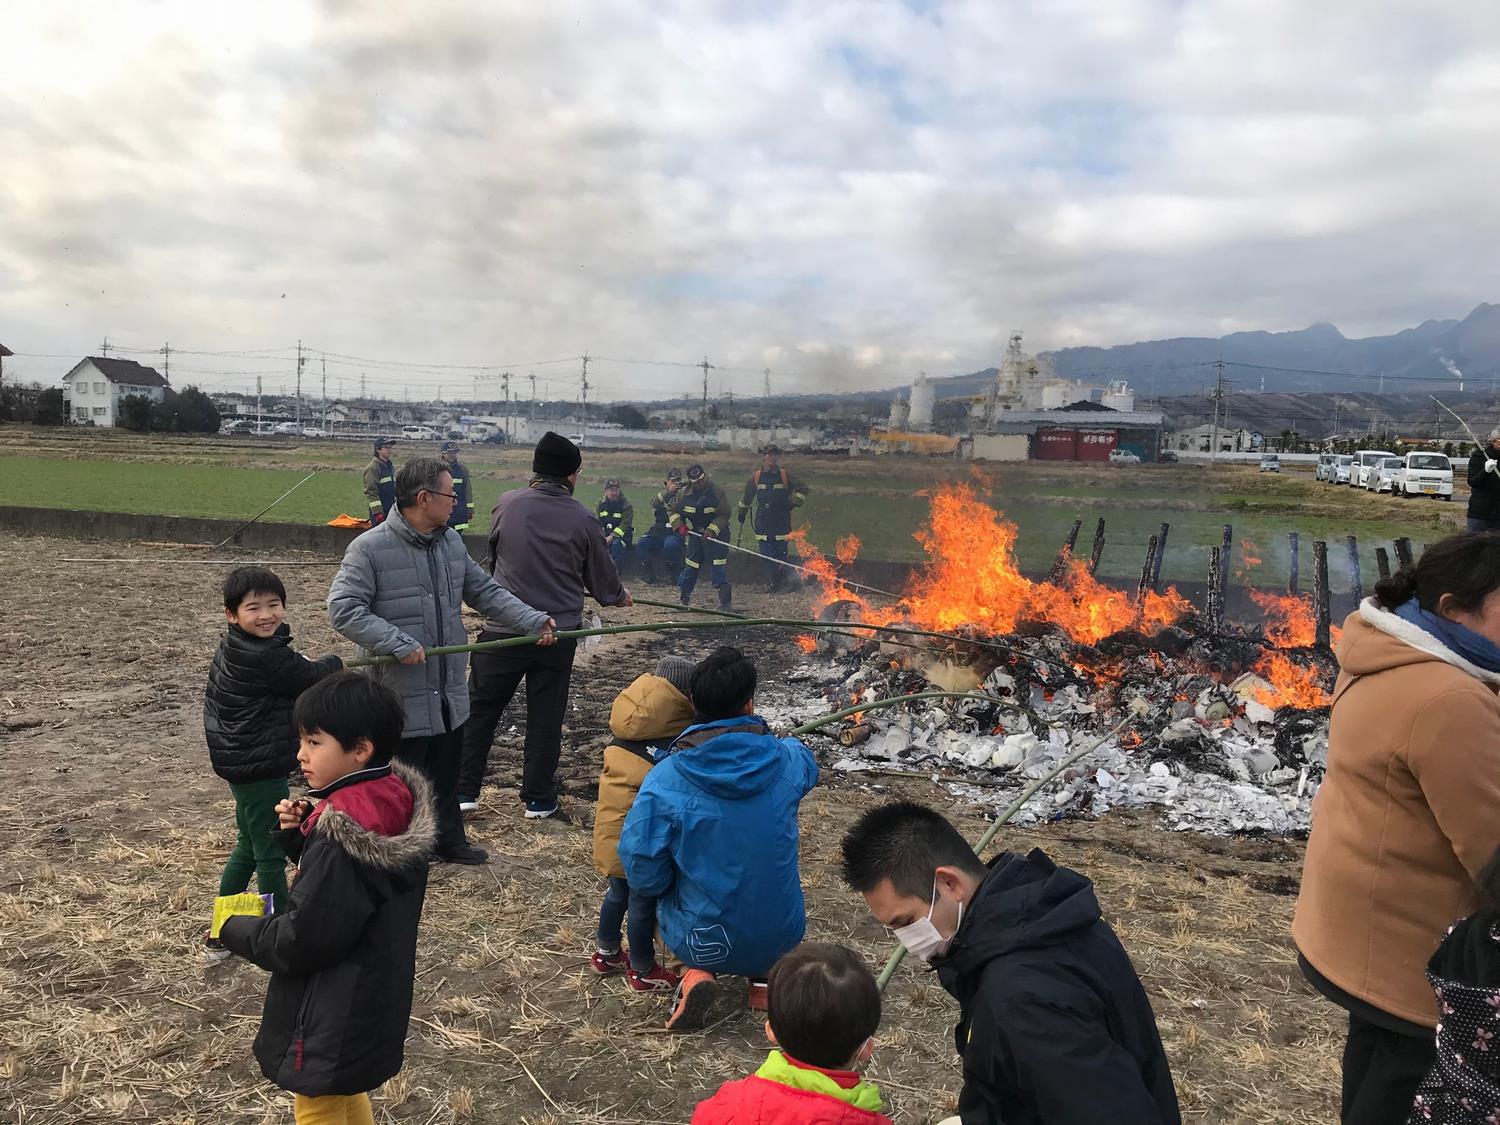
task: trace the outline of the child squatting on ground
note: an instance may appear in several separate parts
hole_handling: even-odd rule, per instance
[[[765,977],[778,959],[801,942],[807,923],[799,873],[797,811],[801,798],[817,784],[818,766],[812,753],[795,738],[777,738],[754,712],[756,666],[737,649],[723,646],[694,668],[689,685],[697,720],[672,743],[671,753],[647,773],[623,827],[618,852],[631,892],[655,899],[663,941],[686,966],[668,1028],[680,1031],[701,1028],[728,1006],[730,997],[716,976],[727,974],[749,977],[751,1008],[765,1009]]]
[[[692,1118],[693,1125],[731,1125],[755,1122],[818,1125],[890,1125],[890,1120],[879,1112],[882,1098],[876,1086],[863,1081],[858,1070],[870,1061],[881,1016],[881,997],[874,977],[858,955],[843,946],[806,942],[780,959],[769,973],[767,1035],[775,1048],[753,1076],[724,1084],[713,1097],[699,1104]]]
[[[430,787],[417,771],[391,761],[404,727],[401,702],[388,688],[356,672],[342,672],[311,687],[297,702],[294,720],[302,738],[298,757],[316,803],[286,800],[277,806],[282,846],[299,864],[286,909],[265,917],[237,916],[226,919],[219,935],[226,948],[272,973],[253,1050],[264,1076],[294,1094],[297,1125],[373,1125],[368,1093],[401,1071],[412,1002],[416,941],[436,832]]]
[[[651,673],[640,676],[617,695],[610,712],[611,741],[605,749],[594,825],[593,846],[596,869],[608,879],[608,888],[600,910],[596,948],[591,965],[601,975],[625,970],[628,986],[635,991],[672,990],[679,984],[676,974],[657,963],[655,941],[657,920],[656,903],[652,898],[633,892],[625,877],[618,850],[623,825],[649,769],[666,756],[671,742],[693,723],[693,708],[688,695],[694,662],[684,656],[664,656]],[[628,951],[621,946],[621,926],[628,913]]]
[[[236,806],[237,841],[224,869],[218,893],[220,897],[246,893],[253,872],[260,895],[271,895],[273,910],[283,910],[287,900],[286,856],[276,841],[276,805],[289,796],[288,776],[295,767],[298,743],[291,716],[295,699],[318,680],[343,668],[341,659],[333,654],[312,662],[289,647],[292,637],[286,622],[286,592],[282,580],[268,568],[248,566],[231,571],[222,588],[227,629],[209,669],[204,704],[205,733],[212,769],[229,784]],[[206,957],[213,962],[229,955],[211,933],[205,939]]]

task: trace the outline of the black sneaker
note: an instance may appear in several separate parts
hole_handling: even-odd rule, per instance
[[[438,862],[474,866],[488,864],[488,854],[485,850],[470,844],[466,843],[438,852],[435,857]]]
[[[524,815],[526,819],[548,819],[556,815],[560,809],[557,799],[526,802]]]

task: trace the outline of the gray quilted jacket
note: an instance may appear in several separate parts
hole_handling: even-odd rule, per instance
[[[423,536],[412,528],[395,507],[385,521],[356,537],[350,544],[329,592],[327,604],[331,626],[358,645],[358,655],[406,656],[418,649],[468,643],[460,608],[465,602],[516,634],[539,632],[550,616],[526,605],[488,576],[470,556],[459,535],[448,527]],[[378,665],[370,670],[401,697],[405,714],[405,739],[444,733],[442,702],[448,702],[448,731],[465,722],[470,711],[465,654],[433,657],[418,665]]]

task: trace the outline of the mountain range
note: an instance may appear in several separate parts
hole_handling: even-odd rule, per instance
[[[1094,382],[1124,378],[1142,395],[1153,397],[1197,392],[1214,384],[1216,362],[1223,360],[1225,377],[1239,390],[1300,391],[1416,392],[1428,381],[1455,391],[1460,379],[1492,381],[1500,374],[1500,305],[1481,303],[1461,320],[1430,320],[1392,335],[1347,339],[1333,324],[1317,323],[1300,330],[1284,332],[1240,332],[1218,338],[1184,337],[1104,347],[1074,347],[1051,352],[1059,375]]]

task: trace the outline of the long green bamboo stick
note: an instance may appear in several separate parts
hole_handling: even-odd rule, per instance
[[[980,692],[929,691],[882,698],[851,706],[826,715],[793,729],[789,734],[796,736],[808,733],[854,714],[891,707],[904,703],[928,699],[971,699],[1002,705],[1009,702]]]
[[[1064,669],[1072,668],[1068,662],[1032,653],[1024,649],[993,641],[974,639],[955,634],[899,626],[877,625],[861,622],[833,622],[802,619],[740,617],[731,615],[731,619],[740,627],[777,627],[848,634],[853,630],[862,630],[891,635],[922,636],[1010,652],[1032,661]],[[558,631],[554,635],[559,639],[576,639],[594,636],[632,633],[727,628],[727,621],[717,619],[709,621],[674,622],[666,621],[586,629]],[[491,641],[427,648],[425,653],[430,656],[465,653],[534,644],[540,638],[540,634],[528,634]],[[399,663],[393,656],[359,657],[345,662],[346,668]],[[1101,671],[1095,671],[1096,676],[1113,679],[1120,677]]]
[[[1143,698],[1137,697],[1132,701],[1128,713],[1113,727],[1091,743],[1065,756],[1053,769],[1027,786],[990,826],[975,845],[974,850],[979,855],[989,847],[1001,827],[1009,822],[1037,792],[1077,761],[1096,752],[1099,748],[1147,710]],[[905,946],[898,944],[892,952],[877,979],[878,988],[883,994],[906,955]]]

